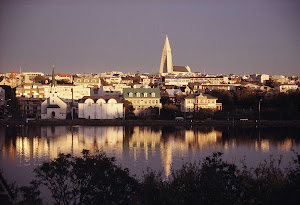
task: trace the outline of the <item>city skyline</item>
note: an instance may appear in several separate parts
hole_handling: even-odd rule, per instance
[[[116,70],[126,73],[139,71],[158,74],[165,37],[167,34],[172,47],[173,65],[189,65],[193,72],[204,72],[212,74],[227,74],[232,73],[241,74],[264,73],[268,74],[300,75],[300,48],[299,44],[300,28],[300,4],[296,1],[270,0],[256,1],[239,1],[231,0],[224,3],[217,1],[161,1],[148,2],[127,1],[127,3],[111,3],[107,1],[56,1],[38,1],[34,0],[23,2],[13,1],[2,1],[0,7],[0,72],[18,71],[21,65],[23,72],[37,71],[48,73],[54,63],[58,73],[98,73]]]

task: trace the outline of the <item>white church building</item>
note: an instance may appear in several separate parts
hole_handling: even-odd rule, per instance
[[[49,98],[46,99],[41,105],[41,119],[66,119],[67,109],[67,104],[60,98],[58,96],[55,78],[54,75],[54,68],[53,66],[52,80],[51,84],[51,88]]]
[[[160,66],[159,73],[164,76],[169,74],[176,75],[181,75],[190,74],[191,72],[191,70],[189,66],[173,66],[172,56],[171,49],[169,41],[168,36],[166,36],[165,43],[163,48],[161,62]]]
[[[85,97],[79,101],[78,106],[78,118],[91,119],[109,119],[124,118],[124,111],[123,104],[119,98],[114,96],[87,96]]]

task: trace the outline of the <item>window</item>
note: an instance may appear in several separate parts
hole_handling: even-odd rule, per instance
[[[140,97],[140,93],[136,93],[136,96],[139,97]]]
[[[144,97],[147,97],[147,93],[144,93]]]
[[[147,100],[145,100],[144,103],[147,104]]]
[[[133,93],[131,91],[129,94],[129,97],[133,97]]]
[[[152,104],[155,104],[155,100],[152,100]]]
[[[151,97],[155,97],[155,93],[153,92],[151,95]]]
[[[89,80],[88,79],[84,79],[84,82],[89,82]]]

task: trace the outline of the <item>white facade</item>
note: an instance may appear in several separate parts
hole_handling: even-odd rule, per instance
[[[41,105],[41,119],[66,119],[67,108],[67,104],[61,99],[57,96],[57,92],[55,91],[55,87],[53,86],[51,91],[50,94],[49,98],[46,99]]]
[[[67,85],[57,85],[56,88],[57,93],[58,97],[62,98],[63,99],[68,99],[66,100],[72,99],[72,89],[73,91],[73,98],[74,100],[78,100],[84,97],[85,96],[90,96],[91,90],[92,89],[83,85],[69,85],[65,84]],[[44,85],[44,94],[46,98],[50,96],[50,85]]]
[[[268,79],[269,81],[269,75],[265,74],[254,74],[250,76],[254,82],[255,81],[256,81],[260,83],[265,84]]]
[[[86,98],[82,99],[82,101],[78,103],[78,116],[79,118],[90,119],[109,119],[124,118],[124,114],[123,103],[118,102],[115,98],[110,98],[100,97],[98,98]]]
[[[276,86],[275,89],[276,90],[280,92],[285,92],[290,91],[288,90],[294,91],[298,89],[298,85],[293,84],[295,85],[290,84],[292,85],[289,84],[284,85]]]
[[[181,87],[183,86],[187,86],[190,82],[190,78],[165,78],[165,85],[173,85]]]
[[[173,71],[172,57],[171,52],[170,44],[168,38],[168,36],[166,36],[166,38],[164,46],[162,53],[162,55],[160,67],[159,73],[161,74],[166,73],[172,73]]]

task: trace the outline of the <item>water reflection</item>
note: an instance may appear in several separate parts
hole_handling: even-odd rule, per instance
[[[275,153],[290,153],[292,148],[299,152],[299,146],[297,133],[299,133],[299,128],[272,129],[266,128],[262,129],[252,128],[228,128],[198,127],[194,128],[174,127],[115,127],[111,126],[107,127],[103,126],[44,126],[40,127],[36,127],[0,128],[1,169],[9,175],[18,174],[26,167],[31,167],[31,170],[45,161],[52,160],[57,157],[59,153],[69,153],[75,156],[80,154],[84,148],[95,152],[99,150],[105,152],[109,156],[114,156],[119,164],[129,168],[134,173],[139,175],[148,167],[157,170],[163,169],[165,177],[169,177],[171,170],[171,166],[180,166],[183,162],[197,160],[209,155],[214,151],[221,151],[228,154],[228,158],[237,160],[244,155],[250,160],[257,160],[258,156],[262,161],[264,156]]]

